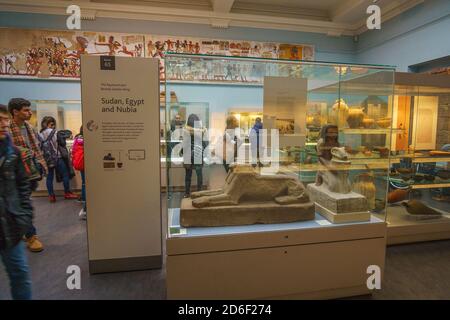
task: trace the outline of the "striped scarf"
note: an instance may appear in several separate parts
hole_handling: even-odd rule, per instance
[[[37,142],[36,134],[31,125],[26,122],[24,122],[25,127],[27,131],[28,137],[33,155],[37,162],[47,171],[47,166],[41,150]],[[10,129],[11,135],[13,142],[16,146],[24,148],[28,148],[28,147],[22,134],[20,126],[12,119],[10,123]]]

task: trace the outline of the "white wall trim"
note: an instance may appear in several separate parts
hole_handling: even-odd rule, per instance
[[[231,26],[269,29],[304,32],[318,33],[335,36],[352,36],[357,35],[367,30],[365,20],[355,24],[326,21],[322,19],[311,19],[293,18],[278,16],[237,13],[222,11],[211,11],[148,6],[116,4],[95,3],[88,1],[78,1],[66,2],[55,0],[36,1],[32,0],[0,0],[0,11],[46,14],[66,15],[66,6],[70,4],[78,4],[84,10],[95,13],[95,17],[152,21],[159,21],[202,24],[216,27],[225,28]],[[410,0],[400,5],[394,4],[394,9],[388,7],[383,20],[385,21],[403,12],[424,1],[425,0]],[[228,4],[233,1],[228,0]]]

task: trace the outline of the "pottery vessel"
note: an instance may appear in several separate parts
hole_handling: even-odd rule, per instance
[[[375,120],[370,118],[364,118],[362,121],[362,125],[366,128],[372,128],[374,126],[375,122]]]
[[[416,215],[426,215],[439,216],[442,214],[441,213],[429,207],[422,202],[417,200],[411,200],[407,202],[403,202],[402,204],[406,209],[409,214]]]
[[[358,128],[362,126],[362,122],[365,116],[365,115],[362,108],[350,108],[348,111],[348,113],[347,122],[350,128]]]
[[[385,147],[375,147],[374,150],[379,152],[380,156],[380,157],[385,158],[387,158],[389,155],[389,148]]]
[[[394,203],[405,200],[407,197],[409,193],[410,189],[396,189],[388,194],[388,203]]]
[[[376,121],[378,122],[376,122],[379,127],[384,128],[389,128],[391,125],[391,118],[383,118],[378,120]]]
[[[335,104],[332,106],[331,117],[332,124],[336,125],[340,128],[344,128],[346,126],[349,110],[348,106],[347,105],[343,99],[338,99],[340,100],[336,100]]]

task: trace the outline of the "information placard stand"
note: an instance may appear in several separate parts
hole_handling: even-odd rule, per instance
[[[82,55],[81,61],[82,73],[81,78],[83,122],[85,145],[85,158],[89,263],[90,273],[125,271],[162,267],[162,241],[160,187],[159,120],[159,65],[157,59]]]

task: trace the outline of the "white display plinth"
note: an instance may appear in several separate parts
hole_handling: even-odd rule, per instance
[[[367,222],[334,225],[316,214],[316,220],[281,224],[202,228],[179,228],[179,209],[169,209],[169,236],[166,247],[167,261],[167,299],[216,299],[317,298],[324,299],[366,294],[371,293],[366,284],[368,277],[367,268],[374,264],[384,269],[386,242],[386,222],[373,217]]]

